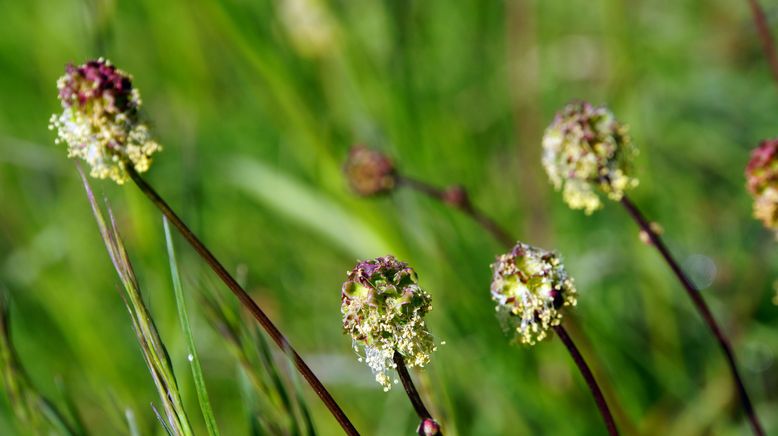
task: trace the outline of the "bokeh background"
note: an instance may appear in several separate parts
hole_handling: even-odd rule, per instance
[[[509,346],[489,300],[490,262],[504,249],[466,217],[412,191],[368,201],[352,196],[339,170],[350,144],[365,143],[389,152],[404,173],[438,185],[464,184],[475,202],[523,241],[559,250],[580,291],[579,305],[564,321],[595,370],[625,434],[732,435],[748,433],[723,357],[678,283],[654,250],[639,241],[637,227],[615,202],[591,216],[567,209],[546,179],[539,162],[541,133],[557,109],[575,97],[608,104],[630,129],[641,150],[636,170],[641,183],[631,196],[664,230],[668,243],[695,280],[733,342],[746,382],[767,430],[778,431],[778,311],[773,284],[778,277],[778,244],[753,218],[742,172],[750,151],[763,138],[775,136],[778,96],[762,54],[746,1],[513,0],[509,1],[183,0],[0,0],[0,284],[11,296],[12,329],[20,358],[38,389],[60,402],[63,390],[73,398],[93,434],[126,434],[117,410],[132,408],[145,434],[162,434],[148,403],[158,401],[119,294],[117,278],[98,233],[74,165],[46,127],[50,114],[59,110],[55,82],[66,64],[104,55],[133,76],[144,100],[145,115],[163,147],[147,177],[231,270],[242,270],[253,293],[316,371],[364,435],[410,434],[418,421],[400,388],[384,394],[340,330],[339,287],[355,260],[392,253],[414,266],[435,304],[428,326],[445,343],[419,378],[425,396],[450,435],[550,434],[561,435],[599,434],[605,431],[588,390],[560,341],[552,339],[531,348]],[[160,215],[135,187],[94,180],[97,193],[110,199],[152,312],[170,351],[194,425],[203,431],[173,297]],[[249,422],[240,397],[235,363],[201,313],[196,296],[206,287],[220,288],[181,239],[177,239],[196,336],[217,418],[224,434],[247,434]],[[338,434],[340,428],[304,385],[319,434]],[[19,433],[5,395],[0,400],[0,434]],[[778,1],[764,0],[771,24],[778,25]]]

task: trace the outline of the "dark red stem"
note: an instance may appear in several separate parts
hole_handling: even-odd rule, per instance
[[[582,355],[562,325],[553,326],[554,330],[567,348],[586,382],[593,396],[610,435],[619,435],[613,416],[607,404],[603,394],[596,381],[594,376]]]
[[[756,414],[738,370],[734,354],[727,338],[720,328],[709,308],[698,290],[680,267],[660,237],[652,228],[651,224],[625,195],[620,202],[637,223],[643,232],[648,236],[651,243],[660,253],[683,286],[687,294],[717,340],[725,356],[731,371],[744,409],[752,426],[755,435],[764,436],[764,431]]]
[[[759,37],[762,43],[764,54],[768,61],[773,77],[778,85],[778,54],[764,11],[757,0],[748,0],[753,17],[754,23]]]
[[[399,352],[395,351],[393,357],[399,377],[408,397],[412,404],[415,411],[422,422],[428,419],[433,420],[432,416],[424,404],[413,382],[405,364],[404,359]],[[439,431],[435,434],[442,436],[442,432]]]
[[[207,248],[148,183],[132,168],[128,166],[127,170],[132,179],[139,188],[161,211],[234,294],[242,304],[256,319],[281,350],[291,358],[298,370],[320,398],[339,423],[347,435],[356,436],[360,435],[356,429],[328,391],[291,345],[285,337],[264,312]]]
[[[464,188],[455,186],[445,189],[438,188],[427,183],[416,179],[403,176],[398,176],[398,185],[408,187],[458,209],[475,220],[480,225],[486,230],[491,233],[496,240],[509,247],[515,244],[516,240],[511,237],[509,233],[488,216],[479,209],[474,206],[470,200],[469,196]]]

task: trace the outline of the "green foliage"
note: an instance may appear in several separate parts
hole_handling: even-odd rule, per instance
[[[65,415],[52,401],[44,396],[32,383],[18,357],[17,352],[14,346],[10,329],[10,306],[7,293],[4,289],[0,289],[0,371],[3,389],[6,394],[17,423],[16,430],[23,433],[40,434],[53,431],[63,435],[80,435],[87,434],[82,425],[76,410],[71,408],[73,424]]]
[[[237,364],[237,375],[240,380],[240,387],[250,424],[251,434],[272,435],[312,435],[316,434],[306,401],[299,391],[300,387],[284,376],[288,374],[279,368],[276,357],[271,353],[270,345],[259,328],[253,325],[253,319],[245,319],[236,302],[226,300],[219,292],[211,291],[202,295],[202,306],[212,328],[221,336],[228,351]],[[290,377],[296,377],[296,370],[290,366],[289,371]]]

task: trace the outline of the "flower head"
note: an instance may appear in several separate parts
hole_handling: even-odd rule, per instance
[[[364,196],[368,196],[386,194],[392,191],[397,185],[397,176],[395,168],[391,159],[379,151],[368,148],[363,145],[355,145],[350,151],[343,170],[353,191],[358,194]]]
[[[348,277],[342,286],[341,307],[344,331],[352,337],[355,350],[360,353],[360,346],[364,351],[364,359],[375,375],[376,381],[389,390],[391,386],[391,381],[386,372],[394,366],[393,357],[395,350],[402,355],[408,367],[424,367],[430,360],[431,353],[435,350],[432,336],[427,329],[424,317],[431,309],[431,296],[418,286],[415,271],[392,256],[386,256],[360,262],[348,273]]]
[[[140,97],[138,92],[132,85],[131,76],[115,67],[107,60],[97,59],[78,66],[68,65],[65,74],[57,82],[59,97],[63,110],[61,114],[52,115],[49,127],[58,131],[57,143],[64,142],[68,145],[68,156],[81,158],[91,166],[91,176],[99,178],[110,178],[121,184],[129,178],[126,170],[128,165],[140,172],[146,171],[151,163],[151,155],[161,149],[160,145],[152,139],[147,126],[139,121]]]
[[[778,237],[778,139],[762,141],[759,146],[753,151],[745,172],[748,190],[754,198],[754,216],[763,222],[766,227],[776,232]]]
[[[574,306],[576,302],[576,290],[572,280],[567,274],[557,254],[518,242],[509,253],[498,256],[496,262],[492,264],[493,278],[491,285],[492,299],[497,302],[497,310],[502,316],[507,325],[516,335],[515,340],[531,345],[545,338],[549,328],[560,323],[562,316],[560,309],[564,306]]]
[[[632,142],[626,126],[618,122],[610,111],[604,107],[596,107],[586,102],[575,102],[566,106],[561,112],[557,113],[554,120],[546,130],[543,139],[543,164],[549,177],[557,190],[562,189],[565,202],[573,209],[583,209],[588,215],[603,206],[596,188],[613,200],[620,200],[626,190],[638,185],[638,180],[632,176],[632,161],[637,152],[637,148]]]

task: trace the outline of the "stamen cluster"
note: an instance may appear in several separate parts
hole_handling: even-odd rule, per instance
[[[392,256],[388,256],[359,262],[349,274],[342,287],[341,307],[344,331],[352,337],[354,349],[359,353],[365,351],[360,360],[364,359],[375,375],[376,381],[388,391],[391,387],[391,379],[387,374],[388,370],[394,368],[393,356],[395,351],[400,353],[408,367],[423,367],[430,361],[430,357],[435,348],[433,337],[428,330],[424,318],[431,309],[431,296],[418,286],[415,271]]]
[[[57,81],[59,97],[63,110],[61,114],[52,115],[49,128],[57,130],[58,136],[57,143],[64,142],[68,145],[68,156],[80,158],[87,162],[91,168],[90,175],[99,178],[110,178],[122,185],[128,178],[126,169],[129,164],[138,172],[146,172],[151,162],[151,155],[161,149],[160,145],[152,139],[147,126],[139,120],[140,95],[132,85],[131,76],[115,67],[108,60],[98,59],[79,66],[69,65],[66,69],[66,74]]]
[[[509,253],[498,256],[496,262],[492,264],[493,278],[491,285],[492,298],[497,304],[496,309],[509,330],[516,334],[515,341],[530,345],[545,338],[549,329],[553,326],[560,324],[562,317],[560,310],[563,306],[575,306],[577,292],[557,254],[522,243],[517,243]]]
[[[610,111],[604,107],[596,107],[586,102],[576,102],[568,105],[556,115],[554,120],[546,130],[543,139],[543,152],[542,162],[549,177],[557,190],[562,189],[564,201],[573,209],[583,209],[587,215],[600,208],[602,204],[596,189],[617,201],[621,199],[625,191],[638,185],[638,180],[632,176],[632,161],[638,150],[631,140],[626,126],[618,122]]]

